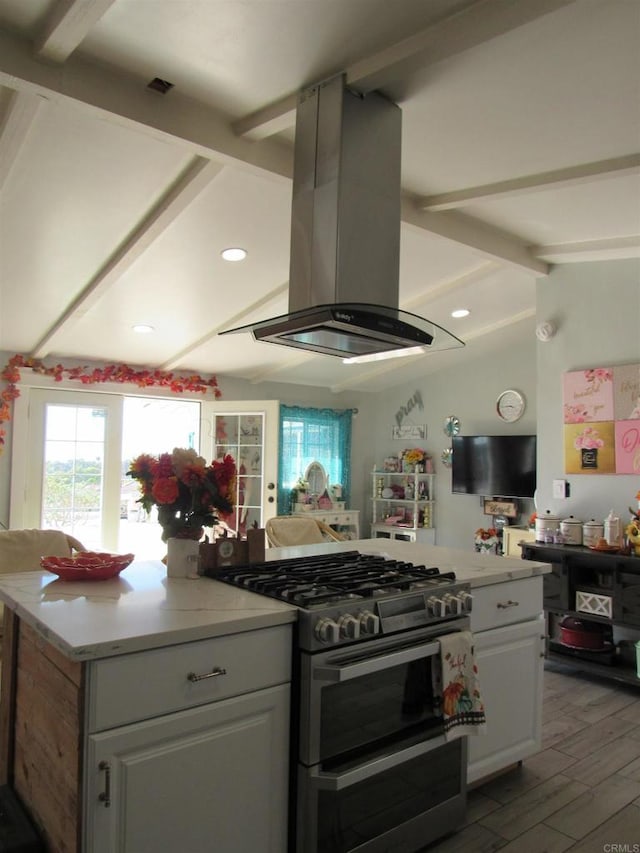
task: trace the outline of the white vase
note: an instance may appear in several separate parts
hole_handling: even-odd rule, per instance
[[[200,542],[197,540],[186,538],[169,538],[167,542],[167,576],[173,578],[198,578],[199,554]]]

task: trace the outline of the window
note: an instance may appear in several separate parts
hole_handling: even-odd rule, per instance
[[[304,475],[310,463],[317,461],[325,468],[329,485],[342,485],[343,499],[348,500],[350,484],[351,430],[352,410],[316,409],[281,405],[280,410],[280,449],[278,495],[278,514],[290,513],[290,496],[297,480]]]

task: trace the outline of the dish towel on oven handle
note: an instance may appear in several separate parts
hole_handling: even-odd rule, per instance
[[[469,630],[444,635],[438,638],[441,653],[433,658],[432,675],[434,696],[440,704],[444,723],[445,739],[450,740],[464,735],[485,733],[486,721],[484,705],[481,695],[473,644],[473,635]]]

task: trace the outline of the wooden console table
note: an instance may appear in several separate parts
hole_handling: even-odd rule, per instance
[[[616,553],[598,552],[582,546],[554,545],[526,542],[521,545],[523,558],[552,564],[552,572],[543,577],[543,603],[547,628],[546,657],[585,671],[640,687],[635,645],[640,639],[640,558]],[[566,615],[603,626],[604,648],[590,650],[562,644],[559,624]]]

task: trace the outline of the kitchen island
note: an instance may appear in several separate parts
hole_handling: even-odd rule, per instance
[[[52,851],[206,851],[282,853],[286,848],[287,793],[291,630],[298,611],[292,606],[208,579],[168,579],[162,563],[136,562],[111,581],[68,583],[44,571],[2,576],[0,597],[6,604],[0,723],[2,779],[14,786]],[[472,622],[489,725],[487,735],[471,745],[470,781],[534,753],[540,746],[542,575],[551,569],[545,564],[396,541],[360,540],[345,543],[267,550],[267,560],[331,550],[357,550],[436,566],[471,584],[474,597]],[[251,820],[242,817],[251,801]]]

